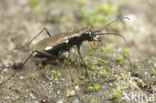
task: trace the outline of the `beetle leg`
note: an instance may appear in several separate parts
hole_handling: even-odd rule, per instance
[[[80,49],[80,45],[77,45],[78,55],[79,53],[80,58],[84,65],[85,66],[86,74],[92,84],[93,84],[90,78],[87,68],[91,69],[85,64],[85,63],[82,57]]]
[[[68,51],[67,63],[69,72],[70,72],[72,82],[74,82],[72,75],[71,69],[68,64],[71,54],[71,51]]]
[[[49,53],[45,52],[38,51],[34,51],[36,52],[47,57],[53,57],[53,55]]]
[[[14,63],[12,67],[14,68],[12,69],[17,69],[22,68],[25,64],[31,57],[34,52],[33,52],[30,54],[29,55],[25,60],[23,63],[19,63],[19,64]],[[5,83],[11,79],[13,78],[11,77],[14,77],[17,73],[17,71],[11,75],[8,79],[0,83],[0,85],[4,84]]]
[[[47,29],[45,28],[43,28],[32,40],[27,43],[27,46],[35,39],[45,30],[48,36],[51,37],[51,35]]]
[[[30,54],[29,55],[22,64],[22,66],[24,66],[26,62],[30,59],[34,52],[33,52]]]
[[[15,64],[13,67],[15,68],[22,67],[24,66],[26,62],[30,59],[35,52],[42,54],[48,57],[52,57],[57,60],[57,58],[51,54],[46,52],[36,51],[34,51],[29,54],[29,55],[22,64],[18,65]]]
[[[42,29],[45,30],[49,37],[51,37],[51,35],[47,29],[45,28]]]
[[[57,60],[58,60],[54,55],[47,52],[35,51],[36,52],[47,57],[50,57],[51,59],[51,57]]]
[[[23,67],[27,61],[28,61],[35,52],[45,55],[49,57],[52,57],[53,55],[45,52],[35,51],[34,51],[30,54],[29,55],[22,64]],[[16,67],[16,66],[15,65],[15,67]]]

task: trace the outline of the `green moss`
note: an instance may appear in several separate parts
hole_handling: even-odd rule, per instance
[[[99,74],[101,77],[107,77],[108,76],[108,72],[106,71],[100,71]]]
[[[104,52],[107,50],[107,45],[105,45],[101,47],[101,51]]]
[[[81,80],[85,80],[85,76],[81,76],[80,78]]]
[[[84,8],[80,8],[80,10],[83,16],[82,21],[82,22],[85,26],[89,25],[96,26],[94,27],[102,26],[102,23],[110,20],[106,19],[108,18],[104,18],[111,14],[115,12],[116,8],[114,6],[104,3],[106,4],[103,4],[99,6],[98,7],[93,9],[87,10]]]
[[[89,86],[89,90],[92,91],[98,91],[100,87],[100,85],[98,84],[93,85],[95,86]]]
[[[67,17],[63,16],[64,17],[60,17],[62,18],[58,21],[62,24],[67,23],[69,21]]]
[[[123,76],[125,74],[121,73],[120,72],[120,76]]]
[[[94,100],[92,100],[88,103],[95,103]]]
[[[9,51],[8,47],[7,49],[6,47],[4,50],[5,53],[8,53]]]
[[[57,76],[57,72],[53,70],[51,72],[52,76]]]
[[[99,84],[95,84],[94,87],[96,91],[98,91],[100,87],[100,85]]]
[[[37,0],[29,0],[30,5],[32,6],[37,13],[40,13],[41,12],[41,8],[40,5],[39,5]]]
[[[109,43],[114,43],[116,40],[113,36],[110,40],[109,38]]]
[[[108,26],[113,30],[123,30],[124,28],[124,27],[123,23],[113,23]]]
[[[96,27],[101,26],[101,23],[107,20],[107,19],[102,16],[104,15],[100,15],[97,14],[93,15],[93,17],[95,22],[94,25]],[[93,24],[92,23],[92,25],[93,25]]]
[[[113,6],[109,4],[105,3],[106,4],[103,4],[97,8],[96,8],[95,12],[97,13],[101,13],[107,15],[108,15],[115,12],[116,10],[117,9]]]
[[[98,100],[98,97],[94,96],[94,100]]]
[[[112,98],[117,100],[118,103],[120,103],[121,99],[121,92],[119,88],[118,87],[115,94],[113,94]]]
[[[35,11],[38,13],[42,12],[41,11],[41,7],[38,5],[34,7]]]
[[[67,60],[65,58],[64,63],[66,66],[67,64]]]
[[[98,99],[98,97],[94,96],[94,97],[90,99],[92,100],[88,103],[98,103],[96,102]]]
[[[66,94],[68,91],[68,89],[65,89]]]
[[[125,84],[120,85],[123,87],[125,87]]]
[[[118,31],[119,30],[123,30],[124,28],[124,27],[123,23],[118,23],[117,26]]]
[[[66,59],[65,58],[64,63],[66,65],[71,65],[71,62],[68,61],[68,63]]]
[[[124,64],[123,60],[119,57],[116,58],[116,59],[119,65],[123,65]]]
[[[95,53],[94,52],[90,52],[89,55],[90,56],[94,56]]]
[[[111,88],[108,88],[109,93],[111,90]]]
[[[92,74],[95,76],[98,74],[94,73]]]
[[[74,85],[78,85],[78,84],[77,80],[74,80]]]
[[[152,75],[156,76],[156,71],[154,71],[153,70]]]
[[[30,5],[34,7],[37,5],[38,5],[38,4],[37,0],[29,0]]]
[[[153,57],[152,55],[151,60],[156,60],[156,57],[154,55]]]
[[[60,77],[63,75],[59,72],[57,72],[57,76]]]
[[[97,69],[97,67],[93,66],[92,65],[90,69],[93,71],[96,71]]]
[[[87,63],[89,62],[85,62],[86,66],[92,70],[92,71],[96,71],[98,69],[94,66],[92,66]]]
[[[106,67],[106,71],[110,71],[110,68],[108,67]]]
[[[86,66],[90,67],[92,65],[89,65],[89,63],[87,61],[85,62]]]
[[[130,56],[129,55],[129,49],[127,48],[125,49],[124,50],[124,57]]]
[[[64,99],[63,103],[67,103],[66,99],[65,101]]]
[[[107,48],[107,50],[108,52],[112,52],[112,48],[108,47],[110,48]]]
[[[73,51],[73,55],[76,56],[78,56],[78,52],[77,51]]]
[[[91,91],[95,91],[94,87],[93,86],[89,86],[89,90]]]
[[[98,62],[98,66],[104,66],[105,65],[105,61],[103,59]]]
[[[89,79],[85,79],[85,82],[90,83],[90,80]]]
[[[105,47],[101,47],[101,51],[103,52],[107,49]]]
[[[57,78],[59,82],[62,82],[62,78],[60,77]]]
[[[60,82],[62,82],[62,77],[61,79],[62,75],[60,72],[57,72],[53,70],[51,72],[52,76],[55,76],[53,77],[58,78],[56,79]]]
[[[85,0],[76,0],[76,1],[81,7],[85,5],[86,4]]]
[[[93,82],[96,82],[98,80],[94,79],[93,78]]]

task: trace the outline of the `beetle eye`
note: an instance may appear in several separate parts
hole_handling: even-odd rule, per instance
[[[91,36],[91,32],[87,32],[88,35]]]
[[[89,35],[91,35],[91,32],[88,32]]]

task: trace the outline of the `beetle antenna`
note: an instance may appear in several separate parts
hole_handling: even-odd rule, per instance
[[[128,17],[122,17],[117,19],[116,19],[109,22],[103,26],[103,27],[96,31],[97,32],[101,31],[108,26],[114,22],[123,20],[124,19],[130,20],[130,18]]]
[[[97,34],[98,35],[115,35],[119,36],[124,39],[125,43],[126,42],[126,38],[122,35],[117,33],[111,32],[107,32],[109,33],[105,33]]]
[[[35,37],[26,44],[26,46],[29,46],[32,41],[34,40],[45,30],[48,36],[51,37],[51,35],[47,29],[45,28],[43,28]]]
[[[112,23],[118,21],[120,21],[124,19],[130,20],[130,18],[128,17],[122,17],[111,21],[104,25],[104,28],[108,26]]]

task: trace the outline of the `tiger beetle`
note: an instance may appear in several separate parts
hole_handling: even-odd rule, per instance
[[[46,28],[42,29],[27,45],[27,46],[35,39],[44,31],[46,31],[46,32],[49,37],[44,39],[40,41],[34,45],[32,47],[30,50],[29,55],[25,60],[23,63],[18,63],[20,64],[15,63],[13,66],[14,69],[21,68],[25,65],[25,64],[32,56],[43,57],[50,58],[54,58],[56,59],[64,53],[67,52],[69,52],[70,55],[70,52],[71,48],[76,45],[79,57],[85,67],[86,74],[88,77],[90,81],[91,81],[89,77],[88,68],[90,69],[85,63],[81,54],[80,48],[83,42],[86,41],[93,42],[102,43],[101,37],[99,36],[106,35],[116,35],[122,37],[126,42],[126,39],[120,34],[112,32],[103,33],[104,28],[108,26],[110,24],[114,22],[119,20],[123,20],[124,18],[129,19],[128,17],[121,17],[123,18],[119,18],[108,23],[104,26],[100,28],[96,29],[93,29],[95,28],[91,26],[84,28],[77,32],[71,33],[62,33],[55,35],[52,36],[48,31]],[[71,75],[71,72],[69,68],[70,73]],[[68,57],[67,60],[68,62]],[[72,74],[71,77],[72,79]],[[69,55],[68,56],[69,58]],[[73,79],[72,80],[73,82]]]

